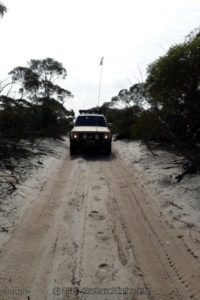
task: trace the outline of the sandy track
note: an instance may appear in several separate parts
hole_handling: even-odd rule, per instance
[[[200,299],[200,289],[199,284],[200,280],[199,263],[199,257],[195,255],[191,249],[187,247],[177,236],[177,233],[168,226],[162,216],[153,211],[148,202],[148,198],[141,192],[134,179],[134,173],[131,174],[115,152],[116,159],[112,160],[105,170],[111,183],[111,188],[116,191],[115,196],[126,230],[136,256],[138,264],[144,274],[144,279],[146,283],[151,290],[152,294],[152,299]]]
[[[191,250],[186,248],[182,241],[176,237],[176,233],[169,227],[161,216],[148,205],[148,199],[137,185],[133,175],[126,167],[115,151],[109,159],[101,156],[78,156],[71,160],[67,149],[62,159],[56,162],[51,173],[43,177],[40,191],[29,195],[27,200],[30,204],[16,227],[13,231],[11,237],[2,249],[0,259],[0,299],[23,299],[38,300],[48,299],[52,300],[69,299],[118,299],[122,300],[153,299],[159,300],[172,299],[200,299],[198,258]],[[108,294],[91,294],[91,288],[106,288],[113,292],[118,292],[118,287],[132,289],[130,295]],[[23,295],[19,295],[19,290],[24,290]],[[150,295],[145,293],[150,289]],[[73,294],[69,294],[71,287]]]

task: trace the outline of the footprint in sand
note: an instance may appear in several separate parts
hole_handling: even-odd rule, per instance
[[[99,265],[98,268],[98,269],[95,275],[96,279],[100,282],[104,282],[108,280],[108,279],[111,275],[111,269],[108,264],[104,263],[103,263]]]
[[[92,211],[89,213],[89,217],[90,217],[95,220],[104,220],[105,218],[105,216],[97,211]]]
[[[98,198],[100,197],[94,196],[94,200],[98,202],[99,201],[102,199]]]
[[[110,237],[103,232],[97,232],[96,237],[98,241],[103,242],[107,241],[109,238]]]
[[[100,190],[102,188],[99,186],[94,186],[93,185],[92,190]]]

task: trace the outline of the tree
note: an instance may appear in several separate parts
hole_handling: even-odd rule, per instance
[[[15,123],[17,129],[20,129],[18,136],[22,137],[33,136],[51,136],[56,137],[66,133],[68,128],[70,119],[73,117],[73,111],[68,111],[63,104],[64,100],[68,97],[72,97],[72,93],[55,83],[60,79],[64,79],[66,77],[67,73],[62,64],[51,58],[47,58],[42,60],[31,60],[26,67],[17,67],[10,72],[12,79],[12,84],[16,84],[19,89],[18,97],[12,106],[5,107],[5,103],[1,116],[8,115],[7,112],[9,109],[9,124],[11,124],[9,133],[5,130],[7,125],[6,120],[1,124],[2,132],[4,131],[7,135],[11,136],[11,133],[15,132]],[[24,99],[28,96],[28,101]]]
[[[72,97],[72,93],[56,84],[58,79],[64,79],[67,75],[66,70],[61,63],[51,58],[47,58],[42,60],[35,60],[33,59],[28,62],[28,67],[17,67],[9,73],[12,77],[13,82],[21,83],[20,94],[24,90],[32,100],[36,100],[40,99],[47,100],[53,98],[61,102],[62,102],[68,97]]]
[[[132,130],[133,125],[135,125],[139,118],[142,112],[147,105],[144,94],[144,83],[137,83],[130,87],[130,89],[123,89],[119,91],[118,95],[112,98],[110,103],[104,103],[101,108],[107,116],[108,120],[109,118],[113,124],[113,130],[117,135],[116,137],[120,139],[128,138],[128,139],[133,137]]]
[[[138,83],[131,86],[129,90],[125,89],[121,89],[123,90],[119,91],[118,96],[112,97],[112,102],[113,106],[115,104],[120,105],[123,107],[131,107],[135,105],[136,105],[142,108],[143,107],[147,105],[147,103],[144,94],[144,84],[142,83]]]
[[[176,137],[176,140],[183,140],[189,142],[191,146],[193,142],[200,142],[199,130],[200,132],[200,121],[199,117],[200,113],[200,37],[198,33],[197,36],[181,44],[176,45],[170,48],[166,55],[160,58],[148,67],[148,74],[146,82],[146,92],[151,103],[159,113],[162,123],[168,126],[169,131],[172,136]]]
[[[0,16],[3,17],[3,16],[7,11],[7,9],[5,5],[0,2]]]

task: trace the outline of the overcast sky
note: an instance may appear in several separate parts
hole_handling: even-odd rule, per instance
[[[165,53],[170,46],[183,41],[185,36],[192,30],[200,25],[200,1],[194,0],[171,0],[165,1],[157,0],[58,0],[0,0],[8,7],[8,12],[0,21],[1,50],[0,61],[0,80],[6,79],[8,71],[19,65],[25,66],[30,59],[40,59],[51,57],[63,63],[68,73],[64,86],[74,94],[74,98],[66,103],[67,108],[72,108],[76,111],[80,108],[88,108],[97,104],[100,72],[100,58],[104,56],[103,74],[100,104],[111,99],[111,97],[117,95],[120,89],[128,88],[133,84],[144,79],[147,65]]]

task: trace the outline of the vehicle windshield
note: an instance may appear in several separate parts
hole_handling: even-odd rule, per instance
[[[76,121],[75,126],[95,126],[104,127],[108,126],[106,124],[105,118],[102,116],[79,116]]]

